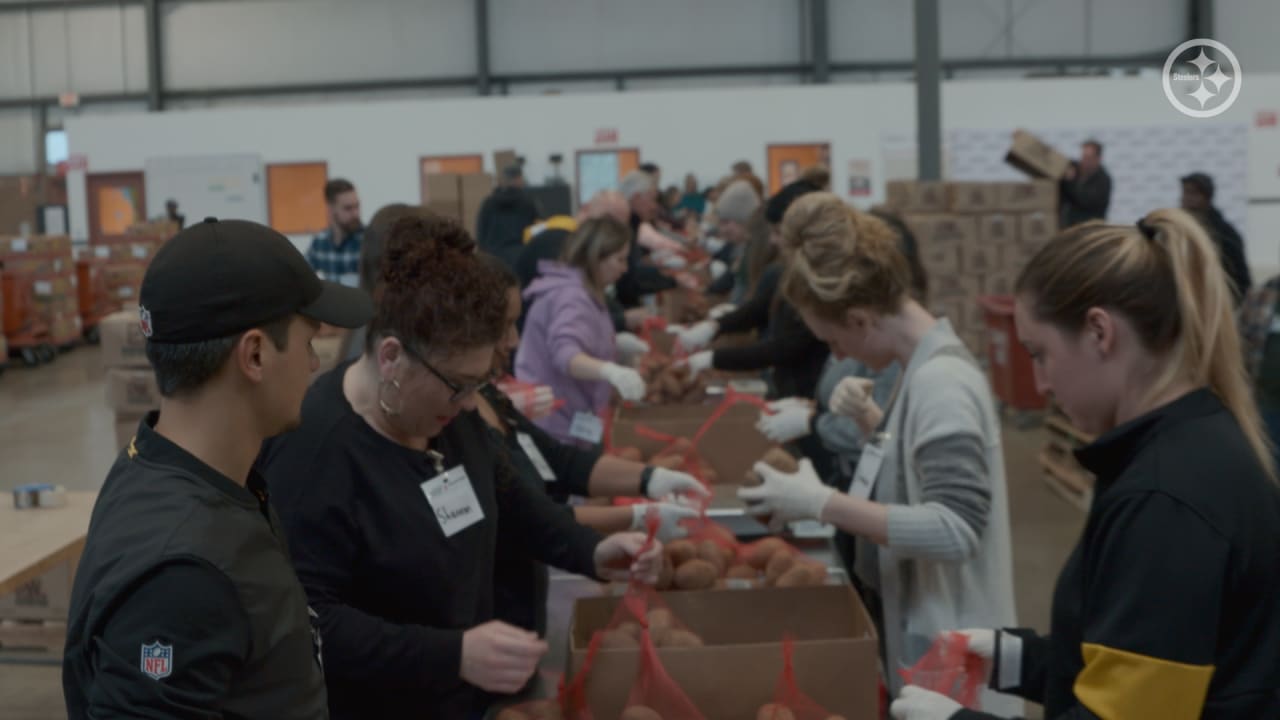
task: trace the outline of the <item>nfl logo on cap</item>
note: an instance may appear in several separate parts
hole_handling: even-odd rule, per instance
[[[157,641],[150,644],[142,644],[141,649],[141,659],[140,668],[145,675],[157,680],[162,679],[171,675],[172,665],[172,645],[165,645]]]
[[[151,314],[145,307],[139,307],[140,319],[140,325],[143,335],[148,338],[152,336],[153,330]]]

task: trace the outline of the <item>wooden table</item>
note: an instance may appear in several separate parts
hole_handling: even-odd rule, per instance
[[[10,498],[0,498],[0,596],[14,592],[19,586],[41,575],[63,562],[76,558],[83,551],[91,514],[98,493],[90,491],[67,491],[67,503],[64,507],[16,510],[13,506]]]

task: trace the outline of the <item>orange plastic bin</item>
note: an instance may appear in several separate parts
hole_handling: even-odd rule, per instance
[[[1037,391],[1032,359],[1026,349],[1017,340],[1014,316],[1014,297],[1010,295],[981,296],[978,300],[983,310],[987,333],[990,380],[995,394],[1006,406],[1019,411],[1030,411],[1043,409],[1047,404],[1047,399]]]

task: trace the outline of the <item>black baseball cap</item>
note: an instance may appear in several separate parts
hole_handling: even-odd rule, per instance
[[[173,344],[190,343],[227,337],[297,314],[328,324],[346,328],[357,328],[367,323],[373,315],[373,302],[365,292],[320,279],[301,253],[284,235],[266,226],[249,221],[209,218],[174,235],[154,256],[144,276],[140,294],[140,312],[143,332],[150,342]]]
[[[1193,185],[1208,199],[1212,199],[1215,192],[1215,185],[1212,177],[1200,171],[1181,177],[1181,182]]]

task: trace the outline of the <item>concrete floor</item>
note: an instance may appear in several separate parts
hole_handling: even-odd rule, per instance
[[[0,487],[35,481],[60,483],[71,489],[96,489],[116,454],[112,413],[106,408],[97,348],[85,347],[60,356],[53,364],[34,369],[11,366],[0,378]],[[1051,594],[1058,571],[1079,534],[1084,515],[1052,492],[1043,482],[1035,460],[1044,439],[1043,432],[1007,429],[1004,438],[1012,517],[1017,602],[1021,624],[1044,630],[1048,627]],[[7,720],[49,720],[65,718],[58,666],[27,666],[0,664],[0,718]]]

